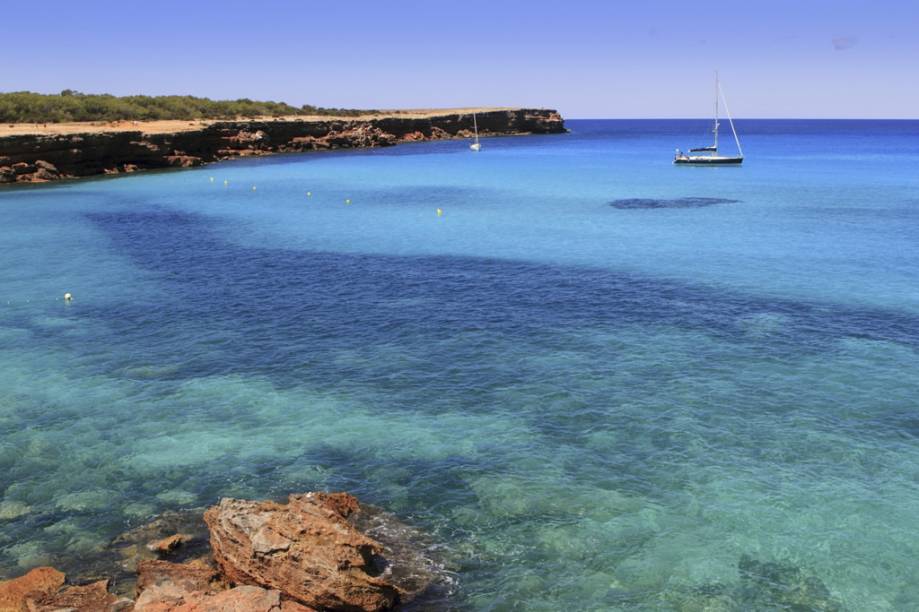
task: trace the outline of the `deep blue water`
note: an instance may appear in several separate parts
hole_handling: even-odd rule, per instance
[[[919,289],[919,122],[807,121],[737,121],[747,159],[741,168],[685,168],[670,164],[673,149],[707,144],[707,121],[570,121],[571,134],[485,140],[478,155],[461,142],[425,143],[378,150],[273,157],[190,170],[0,192],[0,577],[48,562],[75,568],[122,530],[166,509],[207,505],[221,496],[275,497],[310,489],[344,489],[397,514],[443,541],[458,584],[453,600],[458,609],[776,609],[797,597],[804,609],[905,610],[919,606]]]

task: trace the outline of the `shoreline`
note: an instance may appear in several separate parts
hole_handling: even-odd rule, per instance
[[[501,108],[477,109],[407,110],[354,117],[289,117],[231,120],[174,121],[49,124],[8,124],[0,128],[0,184],[39,183],[96,176],[128,174],[144,170],[193,167],[224,160],[282,153],[391,146],[402,143],[467,138],[473,137],[473,111],[476,115],[479,136],[495,136],[563,133],[567,131],[559,112],[549,109]]]

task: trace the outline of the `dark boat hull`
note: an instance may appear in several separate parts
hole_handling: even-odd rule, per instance
[[[673,164],[690,165],[740,165],[743,161],[743,157],[700,157],[694,158],[676,158]]]

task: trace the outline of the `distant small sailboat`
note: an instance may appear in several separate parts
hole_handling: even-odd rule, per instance
[[[474,137],[474,142],[470,146],[471,151],[481,151],[481,145],[479,139],[477,128],[477,122],[475,113],[473,113],[474,131],[475,136]]]
[[[715,94],[714,125],[713,129],[714,139],[713,145],[691,149],[688,155],[677,149],[673,160],[674,164],[710,165],[741,164],[744,159],[739,139],[724,95],[721,89],[717,71],[715,75]],[[726,156],[718,155],[719,113],[719,98],[723,101],[725,109],[738,151],[738,156]],[[703,153],[699,155],[692,155],[692,153]]]

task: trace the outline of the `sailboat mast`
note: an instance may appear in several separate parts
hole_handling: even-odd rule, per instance
[[[737,148],[741,158],[743,157],[743,153],[737,133],[733,123],[732,116],[729,109],[726,99],[719,85],[719,93],[724,103],[729,121],[730,126],[734,137]]]
[[[479,143],[479,139],[477,129],[477,124],[476,115],[477,114],[473,113],[474,127],[475,139],[475,143]]]
[[[714,136],[714,146],[715,152],[717,155],[718,143],[719,117],[719,89],[720,91],[718,76],[718,72],[716,69],[715,76],[715,93],[714,116],[714,126],[713,130]]]

